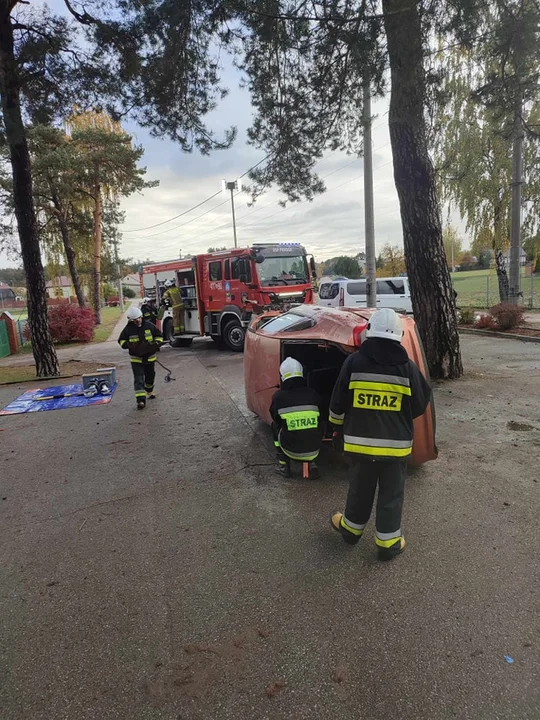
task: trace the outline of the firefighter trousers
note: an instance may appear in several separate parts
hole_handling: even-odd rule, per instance
[[[155,380],[155,361],[150,362],[146,361],[136,362],[132,361],[131,364],[134,377],[134,386],[136,401],[145,400],[147,395],[153,392]]]
[[[401,524],[407,461],[403,460],[393,461],[376,461],[364,457],[355,459],[351,468],[350,482],[343,522],[345,527],[352,530],[356,536],[361,535],[370,518],[376,491],[378,485],[378,494],[376,512],[376,544],[382,548],[390,548],[402,535]]]
[[[182,334],[184,331],[184,307],[185,306],[182,304],[172,306],[173,318],[173,328],[174,334]]]

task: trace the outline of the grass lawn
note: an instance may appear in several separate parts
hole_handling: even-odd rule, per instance
[[[32,381],[37,381],[35,367],[33,363],[25,366],[5,367],[0,367],[0,385],[8,383],[20,383]],[[65,362],[60,364],[60,379],[68,378],[79,377],[84,373],[94,372],[100,364],[74,361]]]
[[[457,300],[458,306],[470,306],[482,308],[491,307],[499,302],[498,283],[496,272],[493,268],[492,270],[483,270],[459,272],[451,274],[454,287],[458,295]],[[532,277],[522,274],[521,287],[523,294],[523,303],[524,307],[540,308],[540,274]]]
[[[104,307],[102,310],[102,320],[101,325],[97,326],[96,327],[94,338],[92,342],[97,343],[107,341],[116,324],[121,316],[121,312],[120,307]]]

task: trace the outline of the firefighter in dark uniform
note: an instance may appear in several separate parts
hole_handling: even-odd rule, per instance
[[[322,437],[320,414],[320,398],[314,390],[307,387],[302,365],[294,358],[288,358],[280,365],[281,387],[273,396],[270,412],[273,421],[272,426],[275,446],[277,450],[277,471],[285,477],[290,476],[290,461],[310,462],[310,476],[315,479],[319,474],[315,461],[319,454]]]
[[[134,378],[134,386],[137,405],[137,409],[144,409],[146,405],[146,398],[152,399],[156,397],[154,391],[156,353],[159,349],[163,341],[161,333],[154,324],[144,320],[140,309],[132,305],[127,312],[128,323],[120,335],[118,342],[122,348],[128,349]]]
[[[153,302],[150,298],[146,297],[142,300],[141,309],[140,307],[144,321],[147,321],[155,325],[157,318],[157,313],[154,306]]]
[[[375,540],[380,560],[390,559],[403,551],[405,544],[401,524],[407,458],[412,453],[413,437],[413,419],[424,413],[431,399],[431,388],[414,362],[410,360],[405,349],[401,344],[403,329],[401,318],[392,309],[380,309],[373,314],[368,325],[365,339],[358,351],[349,356],[343,365],[331,398],[329,419],[336,429],[334,436],[342,441],[344,452],[354,459],[351,470],[349,489],[344,513],[334,513],[331,518],[332,527],[339,532],[347,544],[356,544],[360,539],[369,520],[378,484]]]

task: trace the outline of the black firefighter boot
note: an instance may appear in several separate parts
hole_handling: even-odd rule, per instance
[[[278,450],[277,455],[275,468],[277,473],[284,477],[289,478],[291,474],[290,467],[290,462],[286,455],[280,450]]]

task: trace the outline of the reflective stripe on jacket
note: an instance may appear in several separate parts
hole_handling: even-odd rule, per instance
[[[344,451],[348,453],[365,455],[377,460],[402,459],[411,454],[413,443],[413,419],[424,413],[431,398],[431,388],[418,368],[409,358],[404,348],[394,340],[368,339],[361,346],[359,350],[348,357],[343,365],[330,402],[329,419],[332,424],[343,428]]]
[[[161,333],[156,326],[144,319],[140,327],[133,322],[129,321],[120,335],[118,341],[121,347],[129,351],[130,358],[132,363],[155,362],[156,358],[156,348],[162,344],[163,340]]]
[[[322,437],[322,432],[320,416],[320,398],[314,390],[307,388],[303,378],[293,378],[283,382],[283,388],[274,394],[270,410],[273,421],[279,433],[279,444],[284,453],[292,459],[304,461],[314,460],[319,453]]]

